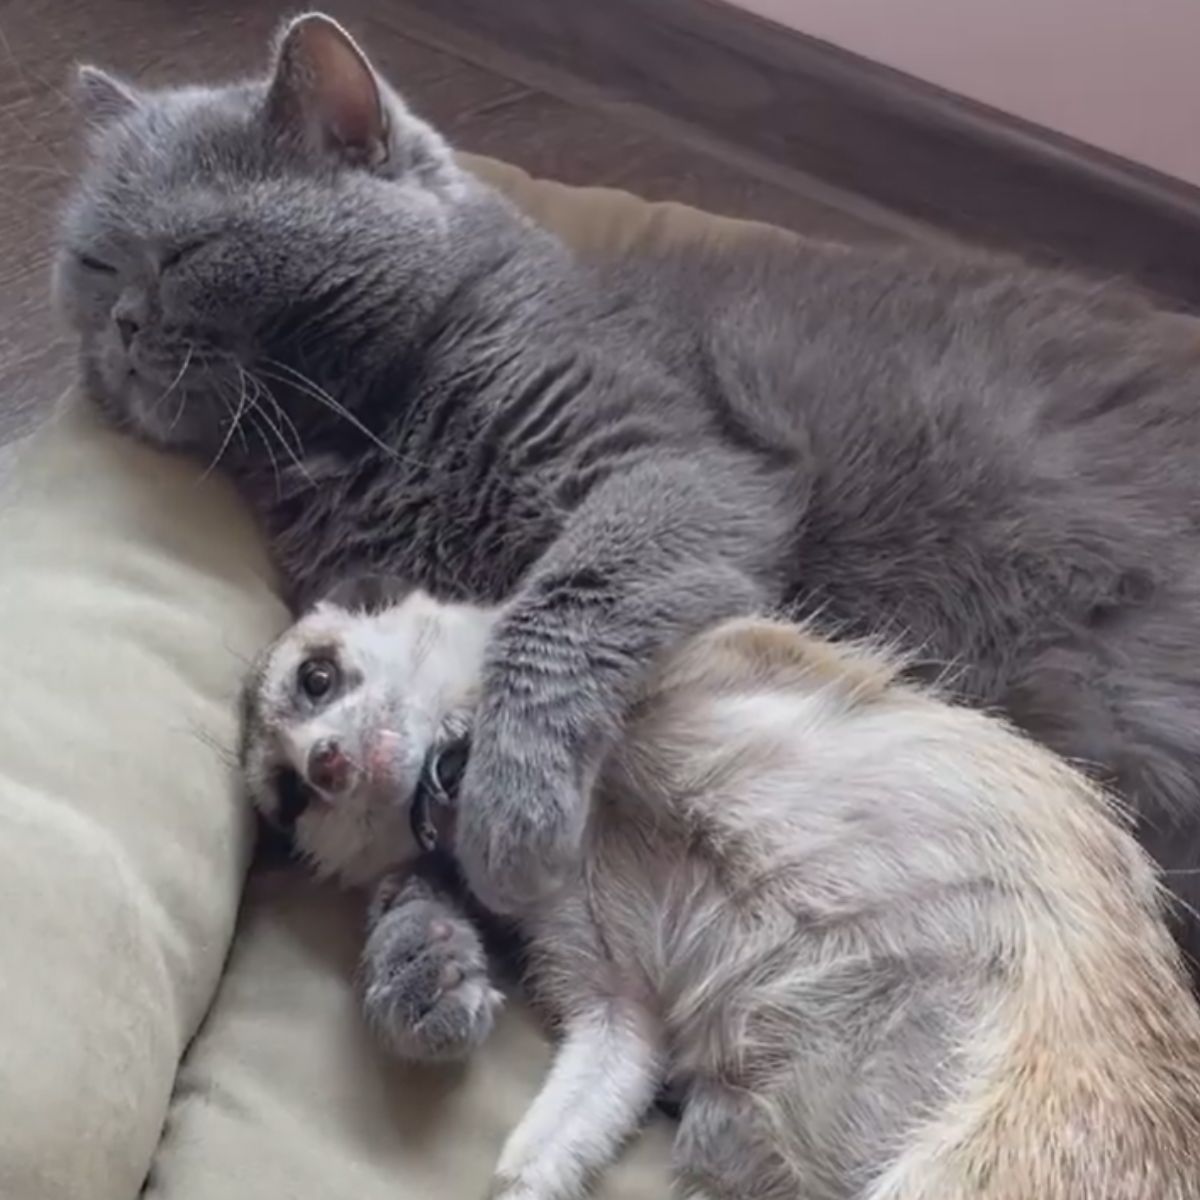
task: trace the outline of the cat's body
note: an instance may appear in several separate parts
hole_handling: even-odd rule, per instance
[[[692,640],[656,672],[599,774],[579,872],[557,897],[523,917],[531,993],[560,1024],[564,1038],[542,1093],[505,1146],[492,1195],[509,1200],[573,1200],[634,1130],[664,1080],[685,1100],[675,1153],[684,1196],[704,1200],[1189,1200],[1200,1194],[1200,1018],[1164,924],[1155,872],[1102,797],[1084,778],[997,721],[900,683],[889,661],[776,622],[732,620]],[[427,1039],[444,1038],[459,1012],[480,1011],[479,1036],[490,1030],[492,1006],[480,964],[450,924],[411,954],[412,911],[426,900],[407,839],[381,833],[404,821],[419,770],[470,717],[494,612],[434,604],[419,594],[372,615],[321,605],[266,655],[251,681],[245,761],[251,794],[268,817],[288,822],[317,868],[353,881],[395,864],[378,900],[363,970],[367,1011],[404,1053],[412,1049],[412,980],[441,970],[444,988],[422,1011]],[[298,816],[274,782],[280,763],[312,763],[312,747],[335,743],[358,764],[386,730],[388,794],[368,771],[316,785]],[[305,695],[312,654],[338,679],[315,702]]]
[[[60,292],[81,340],[90,389],[119,421],[151,440],[222,460],[257,502],[294,593],[308,599],[345,574],[369,569],[404,575],[441,596],[512,600],[493,642],[461,816],[462,861],[473,886],[496,907],[520,912],[573,870],[592,779],[653,659],[711,621],[766,605],[812,616],[839,633],[890,636],[974,703],[1002,708],[1037,738],[1092,767],[1137,808],[1140,835],[1185,900],[1200,901],[1200,346],[1193,331],[1120,292],[949,250],[847,251],[773,244],[587,267],[456,166],[440,140],[408,113],[331,23],[309,17],[290,27],[269,84],[143,95],[91,72],[83,85],[98,129],[93,163],[65,223]]]
[[[453,329],[454,346],[428,341],[421,384],[404,398],[400,422],[386,414],[402,391],[388,387],[364,407],[404,450],[398,463],[345,428],[346,456],[317,466],[319,485],[277,505],[273,473],[262,477],[260,497],[287,569],[306,602],[364,567],[410,578],[442,597],[507,598],[560,534],[580,502],[609,472],[687,467],[717,495],[727,486],[742,545],[727,549],[775,605],[853,635],[894,637],[973,703],[1006,706],[1032,657],[1053,647],[1101,640],[1141,605],[1200,618],[1200,485],[1200,396],[1191,412],[1173,388],[1132,399],[1133,379],[1200,377],[1200,329],[1155,322],[1127,297],[1005,263],[905,249],[886,252],[814,245],[781,257],[778,245],[740,243],[734,248],[693,248],[602,268],[572,264],[574,312],[525,257],[512,260],[487,285],[509,299],[512,321],[470,345],[470,325]],[[1052,372],[1066,337],[1081,358],[1075,375]],[[990,341],[1021,347],[1012,361],[980,360]],[[1166,677],[1180,647],[1168,643],[1169,659],[1143,663],[1141,673]],[[520,350],[494,370],[489,360],[508,339]],[[1130,344],[1129,325],[1154,339],[1148,348]],[[720,277],[722,288],[702,294],[703,280]],[[463,378],[459,357],[479,366]]]

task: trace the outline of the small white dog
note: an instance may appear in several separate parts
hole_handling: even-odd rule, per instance
[[[1000,722],[900,682],[891,662],[766,619],[722,624],[665,662],[597,782],[580,872],[552,905],[519,919],[533,956],[528,989],[557,1019],[563,1039],[549,1079],[504,1149],[492,1194],[511,1200],[569,1200],[619,1151],[667,1080],[684,1098],[676,1161],[684,1195],[712,1200],[1191,1200],[1200,1198],[1200,1016],[1165,928],[1155,871],[1100,793],[1080,775]],[[423,774],[467,728],[494,613],[412,596],[374,612],[321,604],[268,651],[246,690],[244,762],[252,798],[269,818],[293,827],[296,842],[320,870],[360,884],[399,866],[380,891],[365,960],[367,1009],[404,1052],[430,1057],[465,1052],[488,1032],[496,1000],[471,924],[411,866],[410,803]]]

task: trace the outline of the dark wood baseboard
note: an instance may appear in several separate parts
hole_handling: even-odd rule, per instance
[[[1200,191],[1147,169],[928,85],[913,78],[713,0],[401,0],[398,7],[411,13],[410,34],[499,48],[520,61],[581,82],[604,103],[682,123],[744,163],[753,157],[768,170],[791,172],[855,197],[871,208],[879,224],[931,226],[959,236],[1100,273],[1125,275],[1179,306],[1200,309]]]

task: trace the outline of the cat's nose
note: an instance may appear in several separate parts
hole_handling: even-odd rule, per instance
[[[122,315],[115,318],[115,323],[121,339],[123,347],[128,350],[140,327],[138,322],[132,317],[127,315]]]
[[[309,753],[307,771],[310,782],[316,787],[329,794],[335,794],[344,790],[350,781],[351,771],[351,763],[336,740],[329,737],[316,742]]]
[[[124,290],[116,301],[111,311],[111,316],[124,348],[128,351],[144,322],[146,301],[144,295],[132,286]]]

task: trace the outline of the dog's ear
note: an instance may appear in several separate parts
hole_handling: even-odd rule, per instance
[[[410,582],[399,577],[382,574],[362,574],[339,581],[319,602],[356,614],[375,615],[399,604],[416,589]]]

